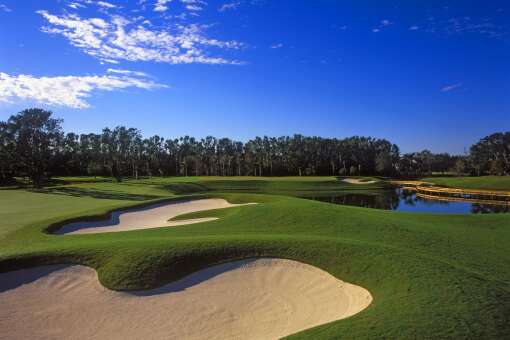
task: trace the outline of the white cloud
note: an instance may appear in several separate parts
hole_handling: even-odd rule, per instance
[[[276,43],[272,45],[269,47],[273,49],[278,49],[283,47],[283,44],[281,43]]]
[[[101,9],[99,10],[104,12],[110,9],[118,8],[122,8],[112,3],[107,1],[87,0],[74,0],[68,2],[67,6],[74,9],[85,8],[89,5],[94,5],[100,8]]]
[[[431,16],[417,25],[410,26],[409,30],[423,32],[451,35],[474,34],[478,34],[485,37],[495,39],[505,39],[510,33],[508,26],[501,24],[497,24],[498,20],[494,21],[494,18],[486,17],[478,18],[466,16],[462,17],[445,17],[444,15],[439,17]]]
[[[382,29],[390,26],[394,23],[386,19],[380,21],[380,24],[372,29],[372,32],[376,33],[381,32]]]
[[[111,3],[104,1],[97,1],[96,5],[106,8],[117,8],[117,6]]]
[[[449,92],[459,88],[463,86],[463,83],[455,83],[457,84],[453,84],[445,86],[441,88],[441,92]]]
[[[193,24],[181,24],[161,29],[153,28],[137,19],[129,19],[119,15],[109,16],[108,21],[101,18],[82,18],[76,14],[67,14],[60,16],[51,14],[47,11],[38,11],[48,21],[49,26],[43,27],[43,32],[61,35],[68,39],[71,44],[87,54],[97,58],[104,62],[116,63],[120,60],[137,61],[151,61],[175,64],[203,63],[208,64],[239,64],[239,62],[221,57],[211,56],[205,51],[211,49],[239,49],[243,44],[236,41],[222,41],[205,37],[203,31],[209,26]]]
[[[76,2],[72,2],[67,5],[67,6],[74,9],[85,8],[86,8],[86,6],[80,3]]]
[[[186,7],[188,10],[195,11],[199,11],[203,9],[202,7],[195,5],[186,5]]]
[[[0,102],[10,102],[15,99],[26,100],[33,100],[39,103],[50,105],[63,106],[79,109],[87,108],[91,105],[84,100],[90,97],[94,91],[111,91],[128,88],[139,88],[148,90],[165,86],[146,79],[127,76],[116,76],[112,75],[94,76],[69,76],[47,77],[35,77],[31,75],[22,75],[12,76],[8,74],[0,72]]]
[[[204,8],[202,7],[208,4],[205,1],[201,0],[179,0],[185,5],[186,9],[187,9],[191,11],[200,11]]]
[[[110,68],[108,70],[107,68],[107,73],[121,74],[124,75],[132,75],[140,77],[148,77],[149,75],[143,72],[120,69],[116,69]]]
[[[0,11],[8,12],[12,12],[12,10],[10,8],[3,4],[0,4]]]
[[[218,11],[223,12],[229,10],[234,10],[240,7],[241,3],[242,2],[229,2],[231,3],[226,3],[219,7]]]
[[[181,2],[187,10],[192,11],[198,11],[202,10],[205,5],[207,5],[206,1],[200,0],[180,0],[180,4]],[[154,6],[154,11],[159,12],[163,12],[167,11],[169,7],[166,5],[174,0],[157,0],[157,1]]]
[[[157,0],[156,5],[155,3],[154,11],[159,12],[163,12],[167,10],[168,10],[167,2],[168,3],[172,1],[173,0]]]

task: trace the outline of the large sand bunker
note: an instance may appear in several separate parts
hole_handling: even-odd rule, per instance
[[[98,282],[96,273],[93,269],[82,266],[46,266],[0,274],[0,321],[1,337],[8,339],[276,339],[315,326],[351,316],[365,309],[372,302],[372,297],[366,289],[339,280],[318,268],[295,261],[265,258],[238,261],[215,266],[197,272],[181,280],[154,290],[135,292],[119,292],[106,289]]]
[[[345,178],[341,181],[347,182],[345,183],[356,184],[369,184],[376,183],[376,181],[374,180],[366,180],[351,178]]]
[[[187,220],[173,221],[168,221],[179,215],[206,210],[226,208],[246,205],[244,204],[232,204],[223,199],[202,199],[180,202],[170,202],[161,203],[140,208],[112,212],[110,219],[101,221],[85,221],[69,223],[57,230],[55,234],[81,234],[94,233],[115,232],[184,225],[191,224],[215,220],[215,217],[207,218],[199,218]]]

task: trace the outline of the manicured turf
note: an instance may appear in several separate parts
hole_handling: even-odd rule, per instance
[[[356,316],[296,334],[295,339],[381,338],[396,339],[436,339],[441,338],[502,339],[510,336],[510,215],[439,215],[409,214],[335,205],[291,197],[306,192],[331,192],[345,190],[372,190],[385,184],[350,185],[335,178],[207,178],[159,178],[120,183],[80,181],[35,192],[23,189],[13,190],[0,190],[0,234],[0,271],[49,263],[79,263],[95,267],[104,286],[116,289],[137,289],[157,286],[214,263],[247,257],[266,256],[289,258],[315,265],[342,279],[365,287],[373,294],[374,302],[370,307]],[[56,236],[42,233],[50,224],[73,217],[103,214],[116,207],[145,203],[164,198],[170,198],[186,194],[195,197],[223,197],[233,203],[258,202],[262,204],[192,214],[179,217],[218,216],[220,220],[187,226],[116,233]]]
[[[434,183],[439,185],[458,188],[471,189],[499,190],[502,191],[510,191],[510,176],[482,176],[478,177],[435,177],[425,178],[422,180]]]

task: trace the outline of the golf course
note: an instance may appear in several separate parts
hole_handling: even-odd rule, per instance
[[[259,258],[292,260],[325,272],[337,279],[369,292],[371,302],[343,320],[339,314],[319,319],[305,330],[297,324],[293,333],[265,332],[267,338],[287,336],[291,339],[383,338],[402,339],[416,338],[423,339],[437,338],[502,339],[510,336],[510,214],[434,214],[397,212],[326,203],[298,197],[306,193],[373,192],[389,185],[385,180],[365,180],[367,184],[354,184],[335,177],[242,177],[174,177],[131,180],[115,183],[106,178],[71,177],[58,179],[58,184],[38,189],[9,186],[0,190],[0,273],[0,278],[15,271],[37,268],[51,268],[24,281],[0,285],[0,301],[10,301],[8,293],[40,280],[54,271],[50,265],[76,265],[95,270],[101,287],[110,291],[133,292],[157,289],[214,266]],[[108,220],[113,212],[143,211],[152,205],[162,207],[194,201],[209,201],[215,203],[191,212],[174,216],[168,227],[148,227],[142,230],[79,234],[58,234],[59,230],[69,224],[94,223]],[[12,323],[14,310],[0,310],[0,323],[11,335],[30,334],[30,323]],[[199,218],[198,223],[178,224],[179,220],[188,221]],[[318,304],[314,308],[326,311],[332,307]],[[231,334],[220,328],[217,338]],[[59,326],[49,322],[53,329],[58,334]],[[93,334],[105,336],[99,327]],[[88,280],[95,283],[93,271]],[[268,286],[282,284],[276,280]],[[59,299],[58,288],[53,299]],[[256,325],[258,318],[250,318]],[[299,275],[289,281],[299,280]]]
[[[510,1],[289,0],[0,0],[0,340],[510,340]]]

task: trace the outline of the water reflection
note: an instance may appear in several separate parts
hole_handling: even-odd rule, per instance
[[[383,190],[375,192],[365,193],[347,193],[324,196],[306,196],[302,198],[311,199],[336,204],[397,211],[434,213],[453,214],[470,214],[505,213],[510,212],[510,205],[485,204],[457,201],[452,202],[443,200],[436,200],[417,196],[415,192],[401,189],[402,188],[395,188],[393,189]]]

